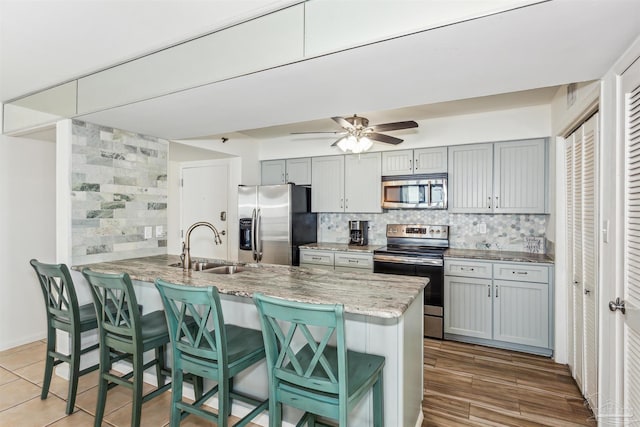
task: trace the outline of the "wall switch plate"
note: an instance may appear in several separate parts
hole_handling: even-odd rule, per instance
[[[162,225],[158,225],[155,227],[155,231],[156,237],[163,237],[164,234],[164,230]]]
[[[487,232],[487,230],[486,223],[480,223],[478,226],[479,233],[482,234],[486,234]]]
[[[144,239],[151,239],[152,237],[152,227],[150,226],[145,226],[144,231]]]

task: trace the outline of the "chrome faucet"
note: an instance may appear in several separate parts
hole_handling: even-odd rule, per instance
[[[222,240],[218,231],[211,223],[201,221],[195,223],[189,227],[186,233],[185,238],[182,245],[182,253],[180,257],[182,261],[183,270],[188,270],[192,269],[190,251],[190,240],[191,232],[196,228],[200,226],[204,226],[209,228],[213,231],[214,235],[214,241],[216,245],[222,244]]]

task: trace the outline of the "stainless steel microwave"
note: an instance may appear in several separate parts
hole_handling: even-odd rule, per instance
[[[391,209],[399,209],[403,208],[412,209],[447,209],[448,204],[447,187],[447,174],[426,174],[422,175],[382,176],[382,208]]]

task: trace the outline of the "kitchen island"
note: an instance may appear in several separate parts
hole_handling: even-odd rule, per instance
[[[415,277],[386,275],[360,272],[349,273],[307,268],[262,264],[248,264],[240,272],[232,274],[216,274],[205,271],[184,272],[182,268],[168,266],[180,261],[177,256],[163,255],[108,262],[73,267],[77,270],[88,267],[95,271],[111,273],[127,272],[133,279],[139,301],[147,312],[162,308],[159,295],[153,284],[156,278],[187,286],[216,286],[221,293],[225,322],[260,329],[257,311],[251,298],[257,292],[298,302],[343,304],[345,308],[347,346],[352,350],[382,355],[387,359],[384,370],[385,426],[420,426],[422,421],[423,367],[422,311],[423,289],[429,279]],[[262,398],[267,396],[266,365],[262,362],[238,377],[233,383],[238,389]],[[350,415],[350,426],[371,426],[372,400],[369,394]],[[289,425],[294,425],[300,413],[285,406],[284,419]],[[233,413],[241,416],[248,412],[247,408],[234,403]],[[266,425],[267,418],[263,414],[253,422]]]

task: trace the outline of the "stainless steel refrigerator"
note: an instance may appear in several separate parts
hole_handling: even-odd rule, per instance
[[[282,185],[252,186],[238,186],[239,243],[239,261],[251,263],[260,262],[285,265],[299,265],[299,245],[316,242],[317,238],[317,214],[311,212],[311,188],[299,186],[292,184]]]

